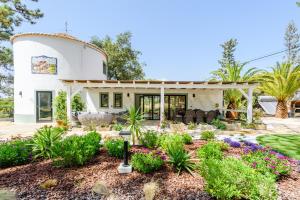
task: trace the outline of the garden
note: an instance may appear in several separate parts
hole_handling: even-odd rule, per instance
[[[202,131],[198,138],[186,132],[167,132],[143,129],[141,116],[134,110],[130,110],[127,119],[126,128],[132,133],[131,138],[132,142],[129,148],[130,157],[129,162],[133,168],[133,172],[128,174],[119,174],[117,167],[123,162],[124,148],[124,138],[119,136],[105,137],[95,130],[87,130],[85,134],[67,136],[65,128],[46,126],[38,130],[33,137],[14,140],[0,144],[0,192],[3,196],[13,194],[19,199],[79,199],[199,199],[297,199],[300,195],[300,178],[298,157],[288,157],[286,153],[279,148],[271,148],[267,142],[264,146],[247,141],[238,142],[229,138],[222,140],[217,139],[217,132],[213,130]],[[114,128],[125,129],[125,125],[118,125]],[[266,139],[262,138],[262,141],[271,141]]]

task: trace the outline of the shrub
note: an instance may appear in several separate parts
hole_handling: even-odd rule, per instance
[[[192,162],[190,158],[190,154],[186,151],[185,150],[182,142],[180,143],[178,143],[175,139],[172,143],[172,139],[167,145],[167,149],[166,150],[169,157],[169,159],[168,161],[178,173],[179,175],[180,173],[180,172],[184,170],[190,172],[188,173],[192,173],[192,170],[194,170],[195,166],[193,162]]]
[[[115,124],[114,124],[112,128],[114,129],[112,130],[118,131],[122,131],[124,127],[121,123],[117,123]]]
[[[223,154],[221,150],[221,146],[220,143],[214,142],[209,142],[197,150],[197,155],[201,160],[210,159],[217,159],[219,160],[223,158]]]
[[[229,147],[229,144],[226,143],[222,141],[216,141],[216,142],[220,147],[222,152],[223,151],[228,151]]]
[[[275,183],[273,179],[268,176],[265,176],[257,172],[250,167],[243,163],[244,162],[235,158],[225,158],[224,160],[210,159],[206,160],[200,164],[200,168],[202,177],[204,178],[206,183],[205,188],[208,193],[214,197],[218,199],[277,199],[277,195]]]
[[[137,153],[132,156],[131,161],[133,168],[140,172],[145,173],[150,173],[154,171],[159,170],[162,166],[164,162],[162,158],[159,156],[153,153],[146,154],[142,153]]]
[[[158,132],[151,130],[149,130],[143,133],[142,134],[140,138],[140,141],[142,145],[148,148],[152,148],[156,147],[158,142],[159,134]]]
[[[107,150],[109,155],[115,157],[119,158],[123,158],[124,152],[124,140],[120,138],[116,139],[109,139],[105,141],[104,145]],[[130,146],[129,147],[130,149]]]
[[[187,133],[184,133],[180,136],[182,136],[182,141],[183,139],[184,144],[192,144],[193,142],[192,136],[191,135]]]
[[[25,164],[30,162],[32,160],[31,155],[31,147],[30,145],[32,141],[30,140],[17,140],[9,142],[1,144],[0,145],[0,167],[7,167]]]
[[[215,132],[213,131],[203,131],[201,134],[201,139],[204,140],[210,140],[215,139]]]
[[[74,166],[79,166],[83,165],[93,158],[93,157],[98,151],[100,147],[100,143],[101,137],[97,132],[93,131],[83,136],[79,136],[75,135],[68,137],[56,145],[56,151],[59,159],[55,160],[55,162],[60,165],[67,166],[65,167]]]
[[[164,134],[159,137],[159,144],[162,149],[167,150],[168,146],[171,144],[173,144],[179,146],[183,146],[184,144],[183,140],[181,135],[177,134]]]
[[[60,142],[62,138],[62,134],[64,133],[63,129],[59,128],[55,128],[50,126],[45,126],[36,131],[38,132],[33,136],[32,150],[35,158],[43,158],[47,159],[52,158],[55,156],[55,145]]]
[[[213,125],[218,129],[222,130],[226,130],[226,124],[224,123],[219,119],[213,119],[211,123]]]
[[[72,101],[72,111],[75,112],[76,116],[79,114],[77,113],[83,111],[84,107],[85,109],[85,104],[80,95],[81,94],[77,94],[73,96]]]
[[[188,129],[191,130],[195,130],[197,128],[197,124],[193,122],[189,122],[187,126]]]
[[[55,112],[55,116],[56,120],[60,120],[64,122],[68,121],[67,120],[67,108],[66,103],[67,97],[66,97],[67,95],[65,91],[59,91],[57,96],[56,97],[54,101]]]
[[[259,172],[265,175],[269,175],[270,176],[276,180],[277,179],[281,176],[290,174],[291,170],[291,164],[288,157],[282,155],[268,149],[262,148],[254,148],[254,145],[252,145],[246,149],[256,149],[253,151],[248,151],[246,150],[244,156],[243,154],[242,159],[247,162],[246,163]],[[258,146],[260,145],[255,145]]]
[[[13,117],[14,109],[14,103],[13,98],[9,98],[11,97],[7,98],[0,98],[0,118],[8,118]]]

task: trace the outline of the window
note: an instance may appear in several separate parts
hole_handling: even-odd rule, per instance
[[[100,93],[100,107],[104,108],[108,108],[109,106],[109,94],[107,93]]]
[[[114,108],[122,108],[122,93],[115,93],[114,96]]]
[[[107,75],[107,66],[106,62],[103,62],[103,74]]]

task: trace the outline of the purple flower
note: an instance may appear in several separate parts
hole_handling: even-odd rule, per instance
[[[252,165],[253,168],[256,168],[257,164],[256,162],[253,162]]]
[[[241,144],[240,143],[235,141],[232,141],[229,143],[231,147],[237,148],[241,147]]]
[[[272,165],[270,167],[271,169],[275,169],[276,167]]]
[[[229,138],[225,138],[223,141],[226,143],[229,143],[233,141]]]
[[[268,157],[265,158],[266,161],[270,161],[270,158]]]
[[[248,146],[256,145],[256,144],[249,141],[244,141],[244,143],[247,147]]]

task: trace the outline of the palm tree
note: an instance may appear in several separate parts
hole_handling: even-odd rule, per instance
[[[214,76],[214,80],[217,80],[225,82],[231,82],[250,81],[254,81],[256,76],[260,70],[257,69],[253,67],[246,70],[245,67],[246,64],[242,64],[236,63],[234,64],[228,64],[221,68],[215,71],[214,71],[210,73]],[[241,92],[239,90],[235,89],[229,89],[224,92],[224,98],[225,102],[227,105],[227,109],[236,109],[240,107],[244,104]],[[226,117],[230,118],[234,118],[234,119],[238,117],[238,113],[236,112],[226,112]]]
[[[138,108],[137,111],[133,105],[131,108],[129,108],[127,117],[126,118],[128,125],[129,123],[129,128],[132,135],[132,141],[134,146],[135,144],[135,138],[139,139],[139,137],[141,130],[142,127],[141,122],[143,121],[143,117],[140,113]]]
[[[270,72],[265,71],[260,75],[259,79],[261,83],[259,87],[260,90],[265,93],[276,98],[277,100],[277,104],[275,117],[280,118],[288,118],[288,110],[287,103],[294,95],[296,91],[300,89],[300,66],[295,66],[288,62],[278,63],[277,64]]]

